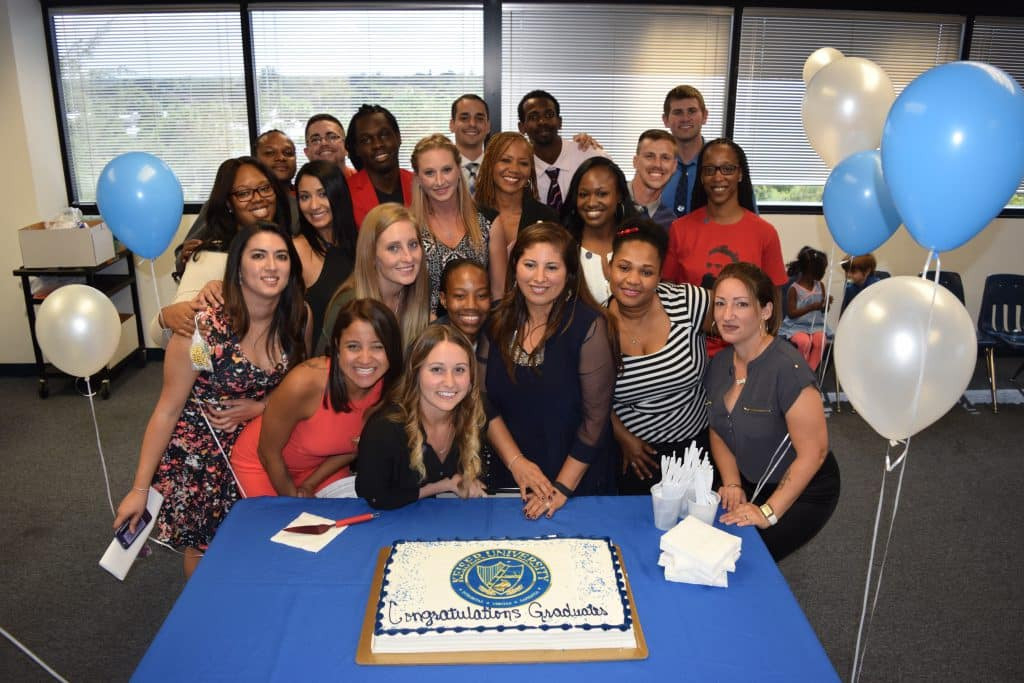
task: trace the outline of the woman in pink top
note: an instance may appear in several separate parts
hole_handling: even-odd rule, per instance
[[[394,314],[383,304],[374,300],[355,300],[339,313],[333,328],[327,356],[316,357],[293,369],[271,395],[262,417],[249,423],[232,448],[231,462],[243,496],[248,497],[280,495],[310,497],[317,491],[349,474],[349,466],[356,456],[356,443],[367,413],[378,404],[401,374],[402,364],[401,334]]]

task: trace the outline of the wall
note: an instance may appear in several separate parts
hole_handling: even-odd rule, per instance
[[[0,172],[0,193],[6,217],[0,231],[0,319],[8,321],[0,335],[0,364],[34,362],[19,279],[7,274],[21,265],[17,228],[53,216],[67,203],[42,20],[38,0],[8,0],[0,9],[0,129],[7,131],[5,161]],[[1024,248],[1024,219],[998,219],[965,246],[942,255],[942,269],[959,271],[964,279],[968,310],[976,317],[985,276],[993,272],[1024,272],[1021,260]],[[792,215],[766,215],[779,230],[784,257],[790,261],[804,244],[815,246],[830,254],[833,244],[822,216]],[[902,230],[876,253],[880,268],[896,274],[917,274],[925,263],[926,253]],[[149,262],[142,262],[139,268],[144,324],[154,315],[157,308]],[[154,263],[162,302],[169,300],[175,288],[170,278],[172,258],[165,254]],[[175,243],[180,242],[193,218],[185,215]],[[836,266],[832,290],[838,294],[842,289],[841,273]],[[834,266],[843,255],[835,253]]]

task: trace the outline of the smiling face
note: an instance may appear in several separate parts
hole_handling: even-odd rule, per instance
[[[732,148],[727,145],[717,144],[709,147],[704,152],[699,171],[701,179],[709,204],[721,206],[734,202],[738,202],[738,187],[743,175],[737,156]]]
[[[338,355],[339,365],[350,395],[363,395],[381,379],[389,368],[388,357],[383,343],[379,338],[370,323],[364,320],[356,319],[341,332],[338,347]]]
[[[247,164],[242,164],[236,172],[229,201],[239,226],[247,227],[261,220],[273,222],[276,214],[276,194],[270,181],[258,168]]]
[[[341,168],[345,166],[346,152],[343,129],[336,123],[327,119],[323,119],[315,122],[308,127],[306,134],[306,146],[304,152],[309,160],[323,160],[334,164]]]
[[[656,288],[660,279],[661,263],[657,249],[649,243],[638,240],[624,241],[615,253],[611,263],[609,284],[614,298],[620,307],[628,308],[648,306],[656,294]]]
[[[292,179],[296,172],[296,151],[294,143],[285,134],[278,132],[271,132],[263,136],[258,142],[256,156],[263,164],[267,166],[280,182],[290,187]]]
[[[401,144],[401,139],[399,135],[392,127],[383,113],[373,113],[357,119],[355,136],[357,149],[359,156],[367,170],[373,173],[384,174],[397,169],[399,164],[398,151]]]
[[[429,201],[433,203],[444,203],[454,200],[457,195],[458,185],[462,179],[461,170],[450,150],[441,148],[425,150],[417,155],[416,164],[417,169],[416,176]]]
[[[305,218],[316,230],[328,229],[332,223],[332,210],[325,190],[320,180],[314,176],[307,174],[301,177],[297,189],[297,200],[299,208]]]
[[[644,139],[640,144],[638,153],[633,157],[633,165],[636,171],[636,176],[643,185],[653,191],[660,191],[667,183],[675,170],[677,163],[675,145],[667,140],[653,139]]]
[[[568,273],[564,259],[556,246],[547,242],[538,242],[525,248],[515,267],[516,285],[524,297],[529,307],[549,310],[558,297],[562,295],[566,286]]]
[[[455,117],[450,121],[449,130],[454,134],[456,145],[461,148],[470,149],[478,149],[490,131],[490,121],[484,103],[471,98],[462,98],[456,105]]]
[[[440,301],[447,311],[451,323],[471,340],[475,341],[490,309],[491,301],[491,293],[486,271],[476,266],[467,264],[458,267],[450,273],[440,294]]]
[[[521,140],[513,140],[500,155],[494,167],[493,179],[499,191],[511,194],[516,194],[524,190],[530,178],[533,161],[532,153],[526,143]]]
[[[577,210],[583,222],[584,229],[599,230],[613,226],[616,220],[616,209],[622,199],[619,194],[614,173],[609,168],[602,166],[595,166],[584,174],[580,180],[576,200]]]
[[[714,292],[714,318],[719,334],[724,341],[734,345],[747,342],[760,336],[765,323],[771,316],[773,304],[769,303],[762,307],[755,296],[742,281],[734,277],[727,277],[717,283]]]
[[[535,146],[545,147],[553,143],[558,136],[562,123],[561,117],[557,115],[554,102],[545,97],[527,99],[523,106],[524,114],[523,121],[519,123],[519,131],[528,137]]]
[[[278,297],[288,284],[291,267],[289,251],[283,238],[272,231],[262,230],[253,235],[243,249],[239,276],[241,288],[245,295],[269,298]]]
[[[401,220],[394,223],[380,233],[376,243],[376,266],[379,277],[384,281],[401,286],[414,284],[422,262],[422,251],[418,233],[412,222]]]
[[[702,128],[707,120],[707,112],[701,108],[700,102],[695,98],[671,99],[669,106],[669,113],[663,116],[663,122],[666,127],[679,142],[689,142],[700,137]]]
[[[470,359],[466,351],[455,343],[446,340],[438,342],[427,356],[418,373],[421,411],[434,417],[445,415],[454,410],[467,394],[472,383]]]

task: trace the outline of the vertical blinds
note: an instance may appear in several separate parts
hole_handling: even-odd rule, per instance
[[[168,163],[181,181],[186,202],[205,201],[220,161],[248,150],[248,132],[239,13],[227,11],[181,11],[154,9],[127,11],[93,9],[52,11],[59,84],[59,110],[63,118],[73,197],[82,204],[95,202],[97,178],[108,161],[121,153],[140,150],[155,154]]]
[[[276,128],[286,131],[296,143],[299,165],[306,161],[303,151],[305,122],[313,113],[333,113],[347,129],[350,117],[363,103],[379,104],[390,110],[398,121],[403,142],[400,154],[402,167],[409,168],[411,152],[418,139],[435,132],[447,133],[451,103],[464,92],[483,93],[483,14],[481,5],[429,8],[398,5],[370,7],[355,6],[313,10],[255,9],[251,12],[257,100],[257,115],[260,131]]]
[[[849,57],[862,57],[876,62],[890,76],[897,94],[913,79],[933,66],[958,59],[963,32],[963,18],[957,17],[856,12],[752,9],[743,11],[734,137],[747,153],[760,201],[819,202],[829,171],[811,147],[802,125],[801,108],[805,88],[801,73],[807,57],[819,47],[834,47]]]
[[[978,17],[975,21],[970,51],[970,59],[991,64],[1005,71],[1018,82],[1024,88],[1024,33],[1024,19],[985,17]],[[1024,181],[1022,181],[1010,203],[1011,206],[1024,206]]]
[[[630,177],[632,173],[632,160],[639,135],[648,128],[661,128],[664,96],[674,85],[690,84],[701,90],[710,113],[705,135],[715,137],[721,134],[728,70],[732,15],[729,9],[635,5],[565,4],[502,4],[502,129],[518,130],[517,106],[522,95],[534,89],[545,89],[559,100],[563,122],[563,138],[584,131],[594,136]]]

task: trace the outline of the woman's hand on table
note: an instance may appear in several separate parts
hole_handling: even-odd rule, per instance
[[[548,479],[537,465],[523,456],[518,456],[512,462],[509,468],[516,483],[520,487],[521,499],[526,503],[528,499],[528,489],[534,494],[546,500],[551,498],[555,490]]]
[[[296,486],[294,497],[303,498],[311,498],[315,497],[314,492],[310,489],[303,486]]]
[[[760,508],[752,503],[742,503],[732,510],[725,513],[720,517],[721,522],[725,524],[734,524],[738,526],[754,526],[761,529],[767,529],[770,525],[768,520],[761,511]]]
[[[567,499],[561,492],[555,491],[553,495],[546,499],[534,494],[529,494],[523,509],[524,515],[527,519],[534,520],[538,519],[543,515],[550,519],[556,511],[565,505]]]
[[[459,488],[458,495],[463,498],[480,498],[487,494],[484,484],[478,479],[474,479],[464,488]]]
[[[745,493],[742,487],[738,485],[723,485],[718,490],[721,500],[722,507],[728,511],[732,511],[739,506],[746,503],[746,498]]]
[[[658,462],[650,456],[656,455],[656,449],[630,433],[626,432],[618,436],[618,440],[622,454],[622,473],[625,474],[630,468],[642,480],[652,479],[653,470],[660,469]]]
[[[206,413],[211,425],[218,430],[229,432],[264,412],[265,402],[248,399],[230,399],[218,403],[216,407],[208,407]]]

